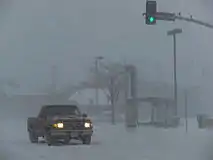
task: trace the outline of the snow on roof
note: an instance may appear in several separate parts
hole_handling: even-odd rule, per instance
[[[75,101],[82,105],[87,105],[94,104],[95,102],[95,89],[90,89],[90,88],[88,89],[84,89],[80,91],[77,92],[69,98],[69,100]],[[99,89],[98,91],[99,95],[98,93],[99,103],[101,105],[107,105],[108,103],[107,97],[106,96],[104,92],[102,91],[104,90]]]

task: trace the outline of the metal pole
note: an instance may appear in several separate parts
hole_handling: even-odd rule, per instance
[[[178,113],[178,106],[177,102],[178,104],[178,100],[177,85],[177,81],[176,66],[176,34],[178,34],[182,33],[182,29],[178,28],[176,28],[167,32],[167,35],[170,36],[170,35],[173,36],[173,40],[174,46],[173,45],[174,49],[173,47],[174,50],[173,52],[174,56],[173,54],[174,64],[174,96],[175,106],[175,110],[174,112],[177,117]]]
[[[186,134],[188,131],[188,94],[186,89],[184,94],[185,98],[185,125],[186,129],[185,127],[186,130]]]
[[[94,104],[98,105],[99,102],[97,101],[99,101],[98,98],[99,97],[98,92],[98,85],[99,81],[98,74],[98,60],[96,57],[95,62],[95,70],[96,76],[95,81],[96,79],[95,86],[95,101],[96,103]]]
[[[175,106],[175,116],[177,116],[177,79],[176,64],[176,34],[173,34],[174,49],[174,58],[173,56],[174,60],[174,92]]]
[[[96,58],[95,56],[95,75],[96,73],[95,77],[96,75],[95,80],[95,84],[96,82],[95,87],[95,93],[96,105],[100,104],[99,103],[99,92],[98,91],[100,82],[99,81],[99,60],[101,60],[105,58],[101,56],[97,56]]]
[[[194,19],[193,17],[187,18],[189,17],[178,16],[174,16],[174,20],[179,19],[177,20],[182,20],[188,22],[190,22],[200,25],[213,29],[213,25],[209,23],[201,21],[201,20]]]

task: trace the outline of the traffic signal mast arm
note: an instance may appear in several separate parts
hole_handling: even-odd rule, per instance
[[[200,25],[210,28],[212,28],[213,30],[213,25],[209,23],[201,21],[202,20],[199,20],[192,18],[192,15],[189,19],[189,17],[184,17],[180,15],[176,15],[175,13],[163,12],[156,12],[156,15],[155,16],[156,20],[172,21],[178,20],[187,21],[185,22],[190,22]],[[146,13],[143,13],[143,16],[146,17]]]
[[[213,30],[213,25],[209,23],[203,22],[204,21],[193,19],[191,16],[190,18],[181,16],[175,16],[175,21],[176,19],[185,21],[194,23],[200,25],[210,28],[212,28]]]

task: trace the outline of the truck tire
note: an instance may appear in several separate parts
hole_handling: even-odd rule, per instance
[[[38,137],[33,131],[29,131],[28,133],[29,135],[29,139],[31,143],[38,143]]]
[[[50,135],[46,135],[46,142],[48,146],[51,146],[53,144],[53,140],[51,136]]]
[[[91,135],[86,135],[88,136],[83,136],[82,139],[82,143],[85,144],[89,145],[91,142]]]

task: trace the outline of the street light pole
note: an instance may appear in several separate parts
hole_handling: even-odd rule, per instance
[[[173,66],[174,72],[174,92],[175,106],[175,114],[177,117],[177,111],[178,113],[177,108],[177,72],[176,57],[176,34],[173,34],[173,57],[174,63],[173,61],[174,68]]]
[[[95,99],[96,103],[94,104],[98,105],[99,103],[99,94],[98,90],[100,82],[99,84],[99,61],[103,59],[103,57],[102,56],[98,56],[96,57],[95,58],[95,73],[96,75],[95,82],[96,80],[95,85]]]
[[[175,113],[176,117],[178,112],[177,107],[177,95],[178,97],[177,92],[177,76],[176,69],[177,71],[176,67],[177,69],[176,60],[176,34],[178,34],[182,33],[182,29],[177,28],[172,30],[171,30],[167,32],[168,37],[169,36],[173,36],[173,57],[174,63],[173,61],[174,67],[173,66],[174,70],[174,95],[175,105],[175,109],[174,113],[175,111],[174,115]]]

